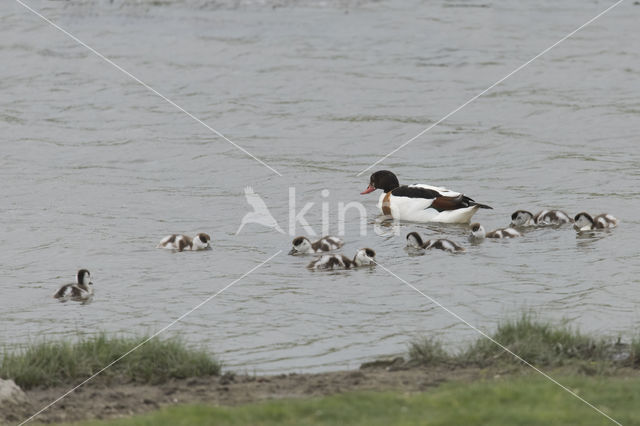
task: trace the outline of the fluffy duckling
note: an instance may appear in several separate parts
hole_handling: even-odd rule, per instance
[[[63,285],[61,288],[54,293],[53,297],[62,301],[72,300],[77,301],[84,301],[90,299],[94,293],[90,273],[87,269],[81,269],[77,272],[76,279],[76,283]]]
[[[471,233],[469,237],[470,241],[479,241],[485,238],[512,238],[521,236],[520,232],[510,227],[506,228],[502,228],[491,231],[487,233],[482,225],[478,223],[472,223],[471,226]]]
[[[421,236],[416,232],[411,232],[406,236],[407,242],[407,246],[410,247],[420,249],[431,249],[433,248],[438,249],[452,253],[459,252],[463,252],[466,250],[457,244],[449,240],[445,239],[439,239],[429,240],[423,241]]]
[[[369,248],[359,249],[352,260],[341,254],[325,255],[315,259],[306,267],[313,270],[351,269],[362,266],[371,265],[375,265],[375,251]]]
[[[573,221],[568,214],[560,210],[543,210],[534,215],[530,212],[525,210],[518,210],[511,215],[511,226],[534,226],[557,225],[572,223]]]
[[[574,219],[574,228],[578,231],[584,231],[598,229],[602,229],[613,228],[617,226],[618,220],[613,216],[609,214],[601,214],[594,217],[585,212],[581,212],[576,215]]]
[[[313,254],[322,252],[326,252],[337,249],[343,246],[344,244],[340,238],[332,236],[326,236],[313,243],[308,238],[301,236],[295,238],[292,242],[293,247],[289,253],[289,255],[305,254]]]
[[[172,249],[181,252],[185,250],[204,250],[210,248],[210,241],[211,239],[209,235],[205,233],[198,233],[193,239],[185,235],[172,234],[162,239],[157,247],[158,248]]]

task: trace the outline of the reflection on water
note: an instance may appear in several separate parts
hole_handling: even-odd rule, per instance
[[[467,226],[379,222],[375,196],[359,195],[369,178],[357,173],[604,9],[605,3],[570,2],[459,4],[447,2],[290,2],[276,8],[253,2],[169,2],[80,2],[35,1],[33,6],[283,173],[280,178],[12,2],[0,4],[0,45],[2,108],[0,115],[0,195],[2,199],[0,341],[17,346],[42,337],[57,339],[103,330],[136,336],[158,330],[281,249],[286,251],[301,228],[289,228],[289,186],[295,186],[297,207],[315,203],[305,217],[320,234],[323,202],[328,202],[333,234],[338,231],[338,202],[361,201],[367,208],[367,234],[362,236],[356,210],[347,213],[343,252],[348,256],[363,246],[375,249],[379,263],[483,330],[490,330],[501,320],[530,308],[551,319],[567,318],[583,331],[628,337],[637,330],[640,293],[637,208],[640,155],[637,147],[640,101],[631,83],[640,77],[640,56],[636,44],[638,8],[625,3],[383,162],[378,168],[393,170],[402,181],[445,186],[464,192],[494,207],[473,217],[488,229],[507,226],[515,209],[561,208],[570,213],[605,210],[622,220],[613,231],[577,234],[570,227],[533,229],[519,239],[469,244]],[[310,371],[353,367],[376,356],[404,352],[409,339],[428,334],[456,348],[475,336],[474,332],[379,267],[314,274],[305,268],[312,257],[279,255],[185,318],[168,332],[212,349],[232,369],[261,372]],[[50,294],[82,266],[91,269],[97,295],[89,305],[55,303]],[[213,237],[211,251],[175,254],[153,248],[166,234],[205,232]],[[413,230],[429,238],[448,238],[466,247],[466,253],[456,256],[433,250],[414,256],[406,251],[405,235]],[[248,210],[244,187],[253,186],[285,233],[251,223],[235,234]]]

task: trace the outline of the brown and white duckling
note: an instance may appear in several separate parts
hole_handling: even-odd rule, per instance
[[[363,266],[371,265],[375,265],[375,251],[369,248],[363,248],[358,250],[353,259],[351,259],[341,254],[325,255],[315,259],[306,267],[313,270],[350,269]]]
[[[511,226],[534,226],[557,225],[572,223],[573,221],[568,214],[560,210],[543,210],[534,215],[530,212],[525,210],[518,210],[511,215]]]
[[[477,223],[473,223],[471,226],[471,233],[469,237],[470,241],[479,241],[485,238],[512,238],[521,236],[520,232],[515,229],[510,227],[497,229],[489,232],[486,232],[484,228],[481,224]]]
[[[193,239],[185,235],[173,234],[162,239],[156,248],[172,249],[181,252],[185,250],[204,250],[210,248],[210,241],[211,239],[209,235],[205,233],[198,233]]]
[[[94,293],[90,273],[87,269],[81,269],[77,272],[76,279],[76,283],[63,285],[61,288],[54,293],[53,297],[62,301],[72,300],[75,301],[84,301],[90,299]]]
[[[407,246],[412,248],[423,249],[438,249],[452,253],[459,252],[464,252],[465,249],[452,241],[445,239],[439,239],[429,240],[423,241],[422,237],[416,232],[411,232],[406,236],[407,242]]]
[[[581,212],[576,215],[574,219],[574,228],[578,231],[584,231],[598,229],[604,229],[613,228],[617,226],[618,220],[613,216],[609,214],[601,214],[594,217],[585,212]]]
[[[340,238],[332,236],[326,236],[317,241],[312,243],[309,239],[303,236],[300,236],[295,238],[292,242],[293,247],[289,253],[289,255],[305,254],[313,254],[322,252],[326,252],[337,249],[343,246],[344,244]]]

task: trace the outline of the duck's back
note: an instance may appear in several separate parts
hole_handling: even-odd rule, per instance
[[[61,287],[54,293],[53,297],[57,299],[67,298],[71,296],[75,284],[66,284]]]
[[[381,196],[377,206],[382,210],[383,214],[389,215],[395,219],[414,222],[468,223],[473,215],[481,205],[477,205],[472,199],[460,193],[444,188],[421,184],[416,184],[405,186],[401,186]]]
[[[340,269],[350,269],[352,265],[353,261],[345,256],[343,255],[336,254],[332,255],[325,255],[313,260],[308,266],[309,269],[319,270]]]

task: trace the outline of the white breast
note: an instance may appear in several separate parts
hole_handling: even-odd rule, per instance
[[[423,198],[401,197],[389,195],[389,207],[393,218],[399,220],[414,222],[468,223],[478,207],[474,206],[452,210],[440,211],[430,207],[435,199],[429,198]],[[421,184],[410,185],[408,186],[433,190],[437,191],[444,196],[451,197],[458,197],[460,193],[448,190],[448,189]],[[382,211],[382,206],[384,199],[387,194],[383,193],[379,198],[377,207]]]

